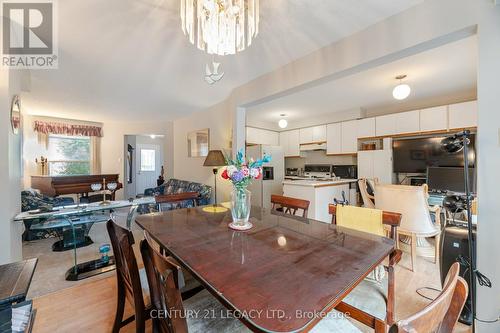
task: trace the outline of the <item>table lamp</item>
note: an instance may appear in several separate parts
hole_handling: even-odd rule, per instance
[[[204,162],[204,166],[213,167],[214,179],[215,200],[213,206],[209,207],[205,207],[203,210],[207,212],[215,213],[224,212],[228,210],[223,207],[217,207],[217,179],[218,167],[227,165],[226,160],[221,150],[210,150]]]

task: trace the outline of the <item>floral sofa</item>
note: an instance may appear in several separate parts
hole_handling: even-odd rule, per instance
[[[211,199],[212,189],[210,186],[204,184],[175,179],[169,179],[167,182],[160,186],[153,188],[146,189],[143,196],[151,196],[175,194],[189,192],[198,192],[200,196],[196,204],[200,206],[209,204]],[[161,204],[162,211],[193,207],[193,200],[183,200],[185,201],[170,203],[165,203]],[[155,205],[143,205],[137,210],[143,214],[156,211],[157,209]]]

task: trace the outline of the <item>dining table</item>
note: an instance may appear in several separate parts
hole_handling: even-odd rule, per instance
[[[392,239],[341,227],[331,224],[258,207],[251,207],[250,220],[254,227],[246,232],[234,231],[227,226],[232,220],[231,211],[227,209],[207,211],[200,206],[138,216],[135,222],[144,230],[173,258],[229,310],[239,314],[237,318],[254,332],[302,332],[310,330],[374,269],[394,250],[395,244]]]

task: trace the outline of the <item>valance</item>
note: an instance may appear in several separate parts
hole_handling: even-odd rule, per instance
[[[36,120],[34,123],[34,131],[39,133],[48,134],[53,134],[77,136],[102,137],[102,128],[97,126],[83,125],[76,125],[61,123],[47,122]]]

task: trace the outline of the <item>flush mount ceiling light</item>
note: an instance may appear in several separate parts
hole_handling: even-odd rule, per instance
[[[180,14],[182,22],[182,30],[192,44],[209,54],[214,54],[223,56],[233,54],[242,51],[251,45],[252,41],[258,34],[259,22],[259,0],[181,0],[181,5]]]
[[[286,117],[286,114],[282,114],[279,116],[283,118],[281,119],[280,119],[278,123],[279,127],[283,129],[287,127],[288,125],[288,121],[282,117]]]
[[[404,79],[408,76],[406,75],[400,75],[395,78],[401,82],[393,89],[393,97],[398,100],[403,100],[407,98],[410,95],[411,91],[411,87],[407,84],[403,84],[402,81]]]

